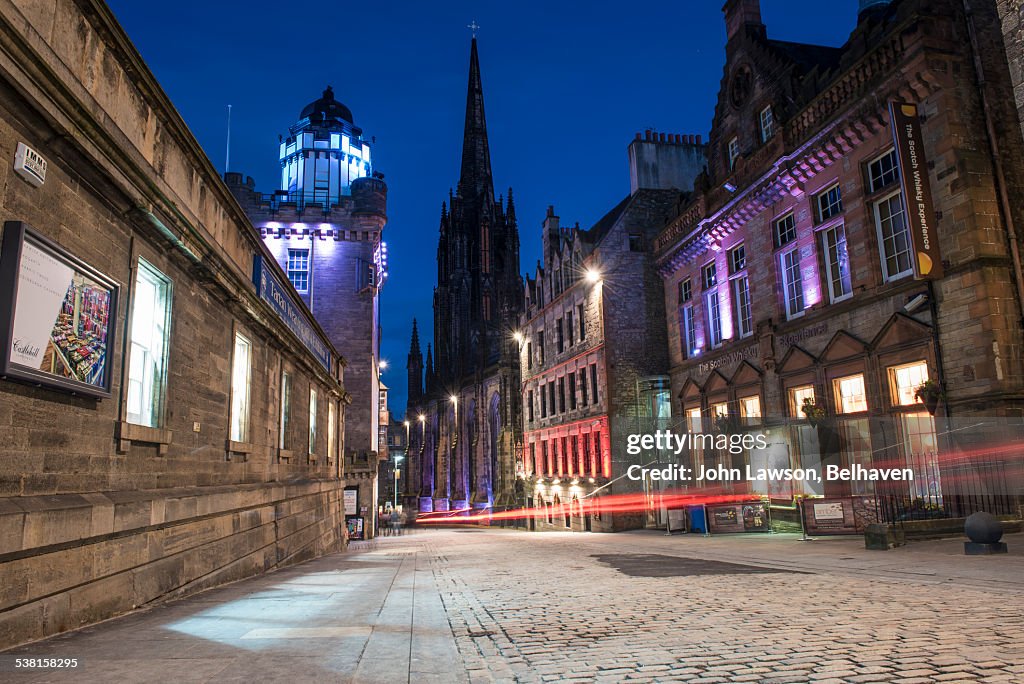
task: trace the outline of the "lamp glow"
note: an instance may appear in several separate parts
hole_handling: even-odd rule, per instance
[[[598,283],[601,279],[601,274],[598,270],[591,268],[586,271],[585,276],[588,283],[594,284]]]
[[[522,333],[518,331],[517,331],[513,333],[513,335],[514,340],[518,343],[522,342],[524,338]]]

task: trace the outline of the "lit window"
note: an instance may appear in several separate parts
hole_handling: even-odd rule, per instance
[[[809,399],[812,404],[815,400],[814,386],[810,385],[806,385],[789,389],[788,393],[789,397],[789,406],[792,417],[802,419],[806,417],[802,409],[805,401]]]
[[[290,406],[291,380],[290,376],[287,372],[283,372],[281,380],[281,398],[279,422],[279,436],[278,445],[280,449],[285,449],[290,419]]]
[[[729,170],[733,170],[740,153],[739,142],[738,137],[733,137],[728,144],[728,152]]]
[[[844,414],[864,412],[868,410],[864,378],[863,374],[834,379],[833,382],[836,404],[839,413]]]
[[[690,302],[692,298],[692,285],[691,280],[688,278],[680,282],[679,287],[679,297],[680,303]]]
[[[868,166],[869,188],[872,193],[876,192],[898,181],[898,165],[895,150],[892,150],[870,162]]]
[[[241,442],[246,442],[248,438],[249,428],[251,365],[251,344],[249,340],[240,334],[236,333],[234,343],[231,386],[231,411],[230,432],[232,441]]]
[[[900,192],[895,192],[874,204],[874,214],[880,249],[881,264],[885,280],[890,281],[904,277],[912,273],[911,241]]]
[[[797,248],[781,255],[781,267],[787,319],[791,319],[803,315],[804,309],[804,301],[802,280],[800,268],[799,254]]]
[[[739,411],[740,417],[749,424],[759,421],[762,416],[761,411],[760,398],[757,394],[752,396],[738,398]]]
[[[335,452],[335,401],[330,401],[328,405],[328,444],[327,459],[331,460]]]
[[[705,265],[702,270],[702,283],[703,289],[708,289],[717,286],[717,270],[715,261]]]
[[[732,285],[736,314],[737,327],[741,338],[749,336],[753,334],[752,320],[752,310],[750,298],[749,285],[748,277],[744,275],[732,280]]]
[[[774,135],[775,129],[775,122],[772,107],[769,105],[760,111],[759,119],[762,142],[767,142]]]
[[[843,209],[840,186],[838,183],[817,196],[817,205],[819,221],[824,221],[837,216],[842,213]]]
[[[822,239],[826,265],[829,296],[832,303],[848,298],[852,293],[852,285],[849,258],[844,226],[841,224],[822,231]]]
[[[927,363],[923,360],[913,363],[889,368],[890,381],[892,392],[892,401],[895,406],[911,406],[921,403],[915,395],[916,390],[929,379]]]
[[[299,293],[307,293],[309,290],[309,249],[289,249],[288,254],[287,271],[289,280]]]
[[[139,259],[133,302],[129,370],[127,385],[127,422],[152,427],[160,427],[163,419],[163,410],[166,394],[167,364],[171,306],[171,282],[143,259]]]
[[[780,247],[785,246],[796,239],[796,226],[794,214],[790,213],[774,222],[774,232],[775,246]]]
[[[698,407],[694,407],[686,410],[688,426],[691,433],[701,433],[701,409]]]
[[[729,269],[731,275],[743,270],[746,266],[745,248],[742,244],[733,248],[729,253]]]
[[[309,437],[308,454],[316,454],[317,436],[317,393],[315,388],[310,388],[309,413]]]
[[[687,306],[682,311],[681,330],[683,345],[684,358],[690,358],[699,354],[699,350],[697,346],[696,333],[694,322],[693,306]]]
[[[705,297],[706,311],[710,345],[714,348],[722,344],[722,332],[720,310],[720,303],[717,291],[711,291]]]
[[[727,402],[713,403],[709,407],[710,411],[709,412],[713,419],[724,418],[728,417],[729,412]]]

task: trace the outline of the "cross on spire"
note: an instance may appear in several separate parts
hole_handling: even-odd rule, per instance
[[[481,28],[474,19],[467,27],[471,29],[472,33],[472,37],[475,39],[477,35],[477,31]]]

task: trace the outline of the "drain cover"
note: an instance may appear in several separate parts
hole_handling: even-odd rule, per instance
[[[733,563],[654,554],[601,554],[592,556],[626,575],[636,577],[670,577],[753,574],[787,573],[806,574],[798,571],[769,568]]]

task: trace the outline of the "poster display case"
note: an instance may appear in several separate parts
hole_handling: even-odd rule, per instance
[[[105,398],[110,396],[112,375],[112,356],[119,289],[117,283],[21,222],[6,222],[0,247],[0,376],[83,395]]]

